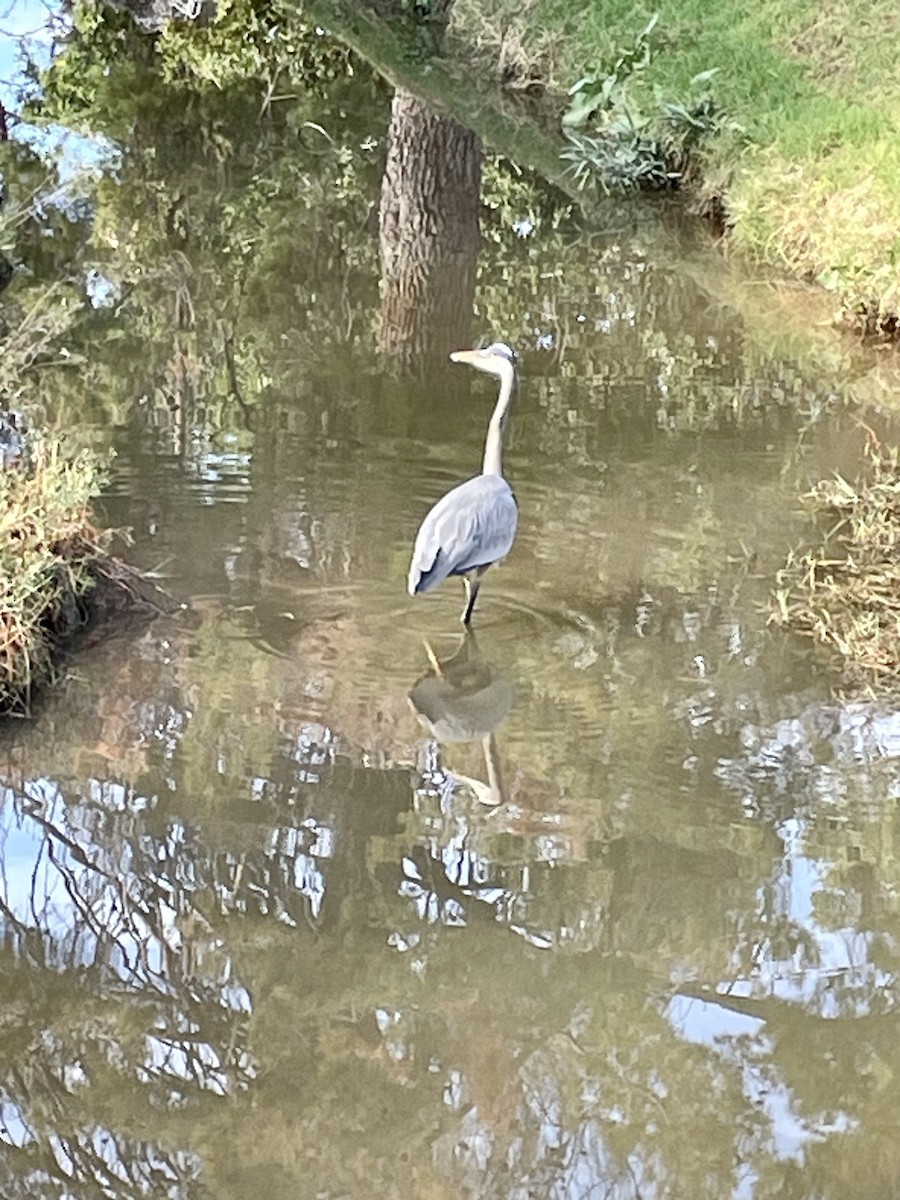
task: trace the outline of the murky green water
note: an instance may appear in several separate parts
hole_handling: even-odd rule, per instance
[[[443,490],[477,470],[493,384],[447,363],[415,381],[396,379],[378,354],[377,233],[364,215],[378,193],[373,169],[350,251],[333,245],[348,209],[314,197],[288,254],[256,249],[249,298],[236,314],[230,282],[183,249],[124,317],[103,316],[89,368],[62,393],[119,452],[105,505],[110,523],[133,527],[132,557],[192,609],[86,649],[33,723],[4,731],[0,877],[2,884],[0,1191],[6,1197],[531,1197],[885,1197],[897,1192],[900,726],[894,714],[835,702],[807,650],[766,630],[764,609],[777,565],[807,529],[795,497],[818,473],[853,461],[860,434],[833,392],[754,349],[740,321],[697,283],[703,245],[674,222],[625,206],[595,232],[539,218],[520,203],[486,221],[472,334],[514,342],[523,368],[504,465],[520,502],[519,536],[508,562],[485,581],[471,642],[461,645],[456,581],[414,601],[405,596],[405,571],[418,520]],[[238,390],[222,385],[221,321],[234,323]],[[424,641],[445,664],[436,677]]]

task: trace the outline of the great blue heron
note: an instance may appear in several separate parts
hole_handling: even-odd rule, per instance
[[[500,391],[490,422],[485,443],[482,473],[452,489],[435,504],[423,520],[416,538],[408,579],[408,589],[411,596],[429,590],[451,575],[463,576],[466,599],[461,621],[469,625],[482,577],[489,567],[506,556],[515,538],[518,512],[514,494],[502,474],[501,457],[503,424],[515,384],[514,354],[504,343],[494,343],[486,348],[458,351],[450,355],[451,361],[467,363],[500,379]]]

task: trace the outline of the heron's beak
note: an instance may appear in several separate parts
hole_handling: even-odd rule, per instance
[[[452,362],[457,363],[462,363],[475,364],[481,355],[479,351],[475,350],[459,350],[451,353],[449,357]]]

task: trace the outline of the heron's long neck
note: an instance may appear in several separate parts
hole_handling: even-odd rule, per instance
[[[511,399],[515,380],[514,366],[510,363],[505,363],[501,378],[501,385],[499,395],[490,422],[485,444],[482,474],[502,475],[502,464],[501,460],[503,421]]]

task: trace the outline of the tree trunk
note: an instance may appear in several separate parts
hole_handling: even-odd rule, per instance
[[[405,89],[397,89],[393,98],[387,162],[382,184],[380,208],[380,241],[382,268],[382,315],[380,350],[393,356],[400,369],[426,371],[451,351],[470,343],[479,235],[481,152],[477,137],[452,118],[434,115],[423,102]]]

